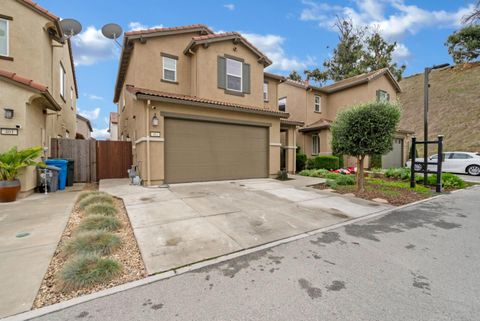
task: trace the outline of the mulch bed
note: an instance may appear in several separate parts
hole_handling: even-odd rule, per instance
[[[114,204],[118,210],[117,218],[123,223],[123,227],[115,233],[122,239],[122,246],[108,257],[118,261],[122,266],[122,271],[120,275],[111,280],[106,283],[67,292],[63,291],[56,277],[56,275],[67,261],[68,257],[61,253],[62,246],[71,238],[84,215],[83,211],[78,208],[78,204],[76,204],[58,245],[52,260],[42,282],[36,298],[33,304],[33,309],[57,303],[80,296],[92,293],[146,277],[147,273],[126,211],[122,200],[114,197]],[[87,185],[83,190],[95,190],[96,185]]]

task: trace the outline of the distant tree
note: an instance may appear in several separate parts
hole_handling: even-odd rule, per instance
[[[466,23],[474,23],[478,21],[480,21],[480,0],[476,2],[476,4],[472,12],[473,13],[471,13],[464,17],[463,22]]]
[[[322,71],[318,68],[316,68],[312,70],[305,69],[304,72],[305,75],[307,80],[313,80],[316,84],[321,85],[328,80],[328,72],[326,71]]]
[[[395,131],[400,119],[401,113],[400,107],[397,103],[383,102],[378,101],[355,106],[340,112],[331,127],[332,135],[332,146],[334,154],[343,154],[353,156],[357,159],[357,191],[364,192],[364,160],[367,155],[384,154],[392,150]]]
[[[302,81],[302,78],[300,74],[295,70],[293,70],[289,75],[287,78],[295,81]]]
[[[360,69],[372,70],[376,70],[384,68],[388,68],[397,79],[399,81],[401,80],[403,72],[405,71],[406,67],[405,65],[398,66],[397,63],[393,62],[392,57],[394,51],[397,46],[396,42],[392,43],[388,43],[381,35],[377,30],[370,34],[365,38],[364,47],[364,52],[363,56],[362,63],[364,67]]]
[[[469,25],[455,32],[449,36],[445,44],[448,48],[448,52],[452,57],[454,62],[457,64],[473,61],[480,56],[480,25]]]
[[[337,17],[335,25],[339,33],[339,42],[333,51],[333,55],[331,59],[327,59],[323,64],[326,69],[329,79],[336,81],[342,80],[362,73],[366,71],[363,63],[362,65],[362,58],[364,54],[363,47],[363,40],[366,28],[359,29],[355,28],[351,19]]]

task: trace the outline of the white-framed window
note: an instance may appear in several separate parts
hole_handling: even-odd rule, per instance
[[[381,90],[377,90],[377,101],[382,102],[388,102],[390,97],[390,96],[387,91]]]
[[[263,88],[263,97],[265,102],[268,102],[269,99],[268,94],[268,81],[264,81]]]
[[[66,73],[64,68],[62,64],[63,63],[60,63],[60,67],[59,71],[60,73],[59,77],[60,87],[60,95],[64,98],[65,98],[65,94],[66,78]]]
[[[5,56],[9,56],[9,20],[0,18],[0,55]]]
[[[321,112],[321,96],[317,95],[315,95],[314,98],[314,108],[315,112]]]
[[[284,97],[279,99],[278,104],[279,111],[281,111],[285,112],[286,111],[287,97]]]
[[[177,82],[176,72],[177,74],[177,60],[169,57],[163,56],[163,79],[167,81]]]
[[[227,58],[226,61],[226,86],[227,90],[242,92],[242,86],[243,78],[242,80],[243,63],[239,61],[232,59]]]
[[[314,155],[318,155],[320,151],[320,142],[319,135],[317,134],[313,134],[312,137],[312,154]]]

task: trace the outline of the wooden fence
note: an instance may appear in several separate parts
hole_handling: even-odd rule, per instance
[[[128,177],[127,169],[132,165],[132,147],[131,142],[115,141],[102,141],[58,138],[51,138],[51,157],[54,158],[74,159],[74,182],[95,182],[101,179],[110,178],[123,178]]]

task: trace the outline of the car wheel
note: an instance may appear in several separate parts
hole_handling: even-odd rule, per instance
[[[478,165],[471,165],[467,167],[466,171],[469,175],[476,176],[480,176],[480,166]]]
[[[415,164],[414,167],[415,171],[419,171],[423,170],[423,166],[420,164]]]

